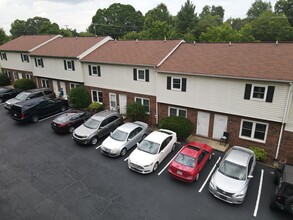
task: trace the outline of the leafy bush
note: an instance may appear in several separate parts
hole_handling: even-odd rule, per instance
[[[178,140],[179,139],[185,139],[191,135],[193,127],[192,122],[188,119],[184,117],[178,116],[168,116],[170,117],[163,118],[159,123],[159,127],[164,129],[168,129],[173,131],[176,132]]]
[[[134,102],[127,104],[127,117],[131,118],[134,121],[139,120],[143,120],[143,119],[146,115],[146,108],[142,105],[138,103]]]
[[[90,95],[87,90],[84,87],[80,86],[82,87],[77,87],[70,90],[69,99],[70,104],[74,107],[77,108],[83,108],[88,107],[91,101],[90,100]]]
[[[8,77],[6,77],[8,76],[2,73],[0,73],[0,85],[9,85],[10,81]]]
[[[256,160],[259,161],[263,161],[267,159],[267,152],[263,149],[259,147],[253,146],[251,146],[250,149],[254,152],[256,156]]]
[[[29,79],[18,79],[20,80],[16,80],[14,83],[14,88],[24,90],[35,89],[36,87],[36,85],[33,80]]]
[[[92,113],[96,113],[102,110],[103,109],[103,105],[97,102],[93,102],[89,105],[89,109]]]

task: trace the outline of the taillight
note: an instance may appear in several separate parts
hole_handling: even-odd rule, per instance
[[[24,119],[24,113],[22,111],[21,115],[21,119]]]

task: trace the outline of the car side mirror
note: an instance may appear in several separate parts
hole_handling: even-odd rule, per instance
[[[250,175],[249,174],[248,179],[252,179],[253,177],[254,176]]]
[[[138,146],[136,147],[139,147],[139,143],[135,144]]]

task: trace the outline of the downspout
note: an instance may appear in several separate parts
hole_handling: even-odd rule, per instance
[[[292,93],[291,95],[292,89],[292,82],[290,82],[289,85],[288,90],[288,94],[286,102],[286,104],[283,117],[281,128],[278,141],[276,155],[275,154],[275,159],[276,161],[279,155],[279,152],[282,139],[282,138],[284,127],[287,121],[290,105],[290,103],[292,99]]]

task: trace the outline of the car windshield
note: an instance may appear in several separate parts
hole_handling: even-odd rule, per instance
[[[139,145],[137,148],[138,149],[145,152],[152,154],[157,154],[160,146],[160,144],[153,142],[152,142],[148,140],[143,140]]]
[[[196,158],[192,157],[189,156],[181,153],[179,153],[175,159],[176,162],[186,166],[194,168],[196,163]]]
[[[241,180],[245,180],[246,178],[246,169],[245,167],[238,164],[233,163],[229,161],[225,160],[221,165],[219,168],[219,172],[225,175],[234,179]]]
[[[21,92],[23,93],[18,94],[15,98],[22,101],[26,100],[29,95],[29,93]]]
[[[55,119],[54,121],[58,122],[63,123],[67,122],[72,116],[73,115],[68,114],[64,114],[60,116]]]
[[[83,125],[88,128],[93,129],[97,129],[99,127],[100,123],[101,122],[92,118],[89,118]]]
[[[117,129],[111,134],[111,138],[115,139],[113,140],[121,141],[125,141],[128,135],[128,133],[120,130],[118,129]]]

